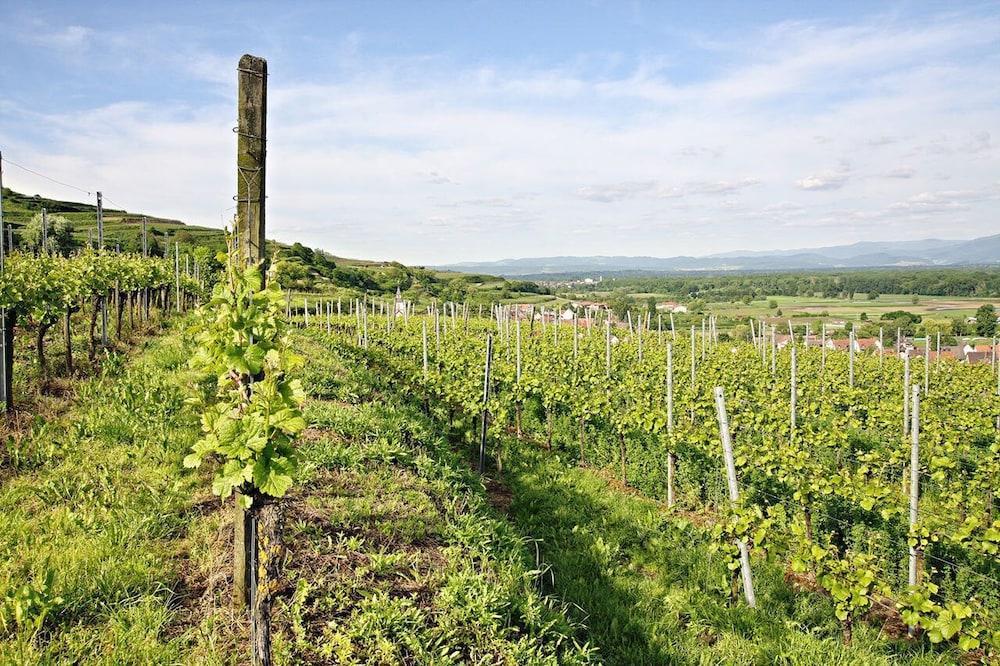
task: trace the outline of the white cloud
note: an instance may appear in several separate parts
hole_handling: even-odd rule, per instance
[[[814,174],[796,181],[796,186],[800,189],[809,191],[830,190],[836,190],[841,188],[846,184],[850,177],[849,173],[841,171],[828,171],[818,174]]]
[[[425,263],[559,253],[690,254],[871,239],[887,233],[874,219],[904,224],[935,209],[938,221],[973,236],[995,228],[996,201],[989,194],[990,175],[1000,173],[1000,158],[990,138],[1000,131],[1000,60],[997,22],[938,17],[917,26],[884,21],[860,26],[783,24],[725,45],[736,64],[694,81],[679,81],[654,58],[619,76],[621,68],[547,67],[493,63],[463,69],[429,54],[404,62],[372,62],[364,53],[364,40],[347,40],[339,75],[327,82],[273,69],[269,85],[268,235],[322,247],[340,254]],[[101,188],[126,207],[218,226],[220,210],[230,206],[235,183],[232,99],[200,106],[130,101],[125,93],[119,101],[85,111],[38,112],[1,101],[0,142],[10,155],[64,180]],[[178,44],[173,53],[191,54],[187,76],[232,87],[235,64],[228,55]],[[13,173],[11,185],[45,193],[47,185]],[[989,58],[961,58],[964,49],[991,44]],[[952,190],[942,192],[934,174],[949,174]],[[962,191],[986,193],[978,198],[961,197]]]
[[[612,184],[585,186],[578,189],[576,193],[579,197],[593,201],[606,203],[624,200],[652,190],[657,186],[656,181],[633,181]]]
[[[94,30],[85,26],[75,25],[71,25],[58,29],[53,30],[42,27],[39,31],[30,33],[23,36],[21,40],[47,48],[66,52],[78,51],[90,45],[94,35]]]

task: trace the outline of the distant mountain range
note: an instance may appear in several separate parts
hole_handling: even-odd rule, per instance
[[[665,274],[698,271],[766,271],[895,267],[936,267],[970,265],[1000,265],[1000,234],[967,240],[950,240],[932,239],[909,241],[861,242],[848,245],[773,251],[738,251],[700,257],[680,256],[662,258],[645,256],[565,256],[511,259],[488,262],[463,262],[437,267],[443,269],[473,273],[486,273],[511,277],[588,276],[635,274]]]

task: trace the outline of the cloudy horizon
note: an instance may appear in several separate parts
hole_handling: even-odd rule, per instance
[[[901,2],[870,13],[845,6],[807,14],[792,4],[754,11],[719,4],[709,9],[646,3],[549,4],[532,12],[500,3],[350,4],[179,6],[169,23],[126,5],[93,8],[3,2],[9,52],[0,63],[0,147],[5,157],[87,190],[102,190],[116,205],[217,228],[230,214],[235,181],[235,67],[243,51],[266,57],[269,65],[268,237],[322,248],[338,255],[427,265],[553,255],[696,255],[925,238],[970,238],[1000,231],[1000,10],[995,3],[947,9]],[[4,169],[4,186],[30,193],[79,200],[81,194],[15,169]]]

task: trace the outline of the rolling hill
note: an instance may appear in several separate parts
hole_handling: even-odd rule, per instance
[[[493,275],[405,266],[397,262],[377,261],[339,257],[325,250],[267,240],[268,255],[279,252],[278,279],[283,287],[297,292],[326,294],[336,298],[359,298],[365,295],[392,295],[400,288],[408,300],[424,304],[433,299],[486,304],[508,300],[527,302],[552,300],[548,290],[532,282],[507,279]],[[118,246],[124,251],[141,251],[142,218],[147,220],[147,236],[151,253],[161,255],[177,243],[181,254],[201,255],[204,261],[214,261],[215,254],[226,249],[223,229],[187,224],[183,222],[144,213],[104,208],[104,234],[106,247]],[[13,232],[14,245],[19,247],[23,244],[25,226],[44,208],[50,216],[63,218],[71,222],[73,246],[82,247],[96,240],[97,213],[95,205],[22,194],[4,187],[3,194],[3,221]]]
[[[486,272],[505,276],[530,277],[585,275],[593,277],[614,274],[665,274],[695,271],[769,271],[889,267],[932,267],[1000,264],[1000,234],[967,240],[949,240],[929,239],[913,241],[864,242],[838,246],[770,251],[739,251],[700,257],[678,256],[663,258],[648,256],[563,256],[511,259],[489,262],[464,262],[440,266],[448,270]]]

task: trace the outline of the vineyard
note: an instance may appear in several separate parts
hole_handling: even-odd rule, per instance
[[[739,274],[735,254],[721,253],[725,275],[577,277],[549,283],[354,258],[268,239],[267,197],[279,199],[278,219],[303,218],[277,235],[309,230],[307,198],[266,187],[268,62],[246,53],[236,66],[236,123],[216,128],[236,145],[235,194],[206,204],[233,221],[224,231],[129,212],[117,204],[106,229],[101,191],[94,205],[0,191],[0,664],[413,665],[685,664],[938,666],[1000,663],[1000,364],[995,303],[998,274],[980,241],[903,240],[934,268],[919,272],[887,250],[856,258],[894,267],[856,274],[832,254],[837,271]],[[551,198],[540,193],[453,201],[427,196],[429,235],[450,243],[451,226],[503,234],[537,219],[527,208]],[[649,180],[555,188],[601,206],[685,197],[733,202],[743,189],[778,187],[750,177],[679,184]],[[412,236],[381,237],[387,226],[331,182],[325,221],[342,252],[354,248],[344,234],[358,224],[388,254]],[[913,195],[869,219],[925,209],[947,214],[997,199],[991,188]],[[285,122],[306,111],[369,113],[348,95],[321,93],[299,105],[293,93],[306,78],[279,89],[277,108]],[[378,156],[370,187],[405,217],[403,178],[432,143],[414,140],[394,185]],[[785,181],[824,197],[882,170],[841,162],[842,170]],[[428,169],[413,181],[457,193],[476,186]],[[91,197],[91,190],[33,168],[6,160],[20,172]],[[767,212],[801,219],[807,208],[786,202]],[[948,267],[951,256],[969,252],[984,266]],[[967,150],[988,156],[989,132],[980,132]],[[381,135],[356,147],[381,151],[395,138]],[[902,187],[917,174],[908,168],[885,173]],[[922,304],[922,315],[902,309],[932,294],[949,298]],[[144,133],[167,136],[195,103],[161,129]],[[493,217],[459,211],[472,204],[498,210]],[[200,166],[185,178],[215,178]],[[601,256],[599,268],[630,258]],[[401,118],[380,108],[374,118]]]
[[[845,644],[862,618],[890,614],[932,643],[954,641],[961,650],[991,655],[998,647],[997,620],[1000,607],[1000,521],[995,516],[1000,441],[997,434],[1000,382],[996,364],[972,366],[946,360],[925,365],[925,359],[837,352],[797,344],[777,352],[762,336],[753,343],[716,342],[712,333],[653,330],[640,324],[631,331],[584,320],[562,325],[518,321],[498,309],[494,320],[460,315],[455,306],[428,317],[380,317],[374,308],[331,320],[318,305],[312,323],[334,329],[363,346],[387,351],[397,378],[453,424],[460,422],[470,442],[479,445],[499,479],[518,453],[511,436],[532,442],[565,462],[612,470],[620,484],[664,503],[672,516],[701,526],[729,573],[724,584],[736,600],[743,549],[749,553],[749,578],[758,559],[785,561],[794,586],[831,597]],[[727,494],[719,424],[727,419],[740,498]]]

